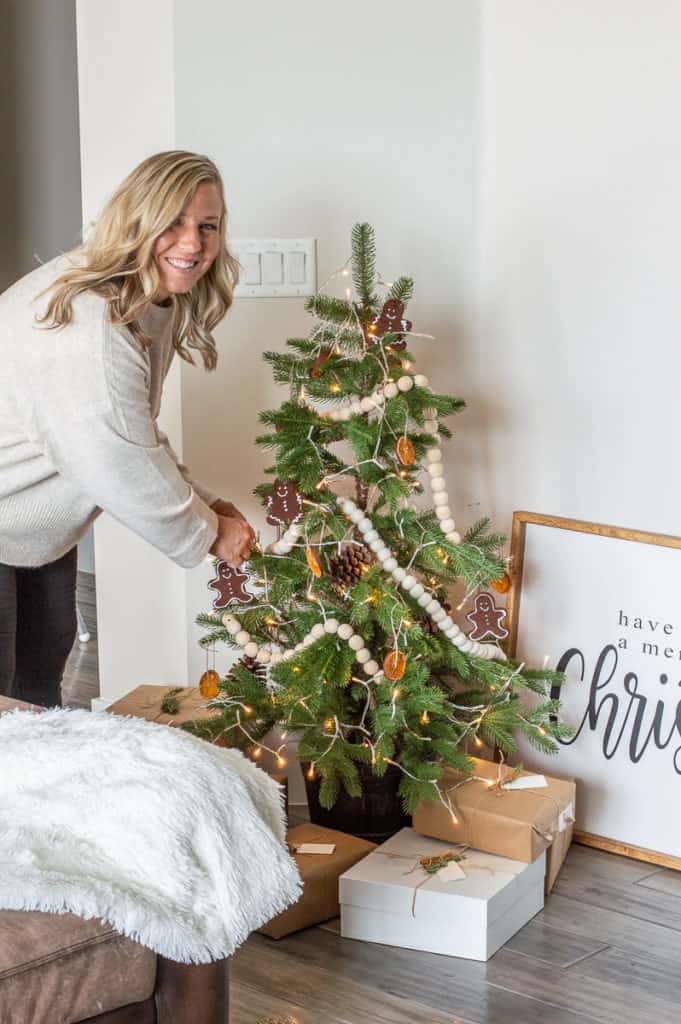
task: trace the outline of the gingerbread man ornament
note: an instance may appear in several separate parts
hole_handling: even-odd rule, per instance
[[[220,609],[228,607],[231,603],[236,602],[247,604],[253,601],[255,596],[245,589],[249,578],[248,574],[235,570],[224,561],[220,560],[216,564],[216,577],[208,583],[209,587],[217,591],[218,595],[213,601],[213,608]]]
[[[267,500],[268,515],[266,520],[268,524],[280,526],[285,523],[298,521],[302,514],[302,496],[291,481],[275,479],[272,492]]]
[[[388,299],[385,303],[380,314],[371,324],[368,333],[368,343],[372,344],[379,338],[388,333],[399,335],[389,344],[393,350],[401,350],[406,347],[406,343],[403,339],[403,333],[411,331],[412,322],[404,318],[404,305],[399,299]]]
[[[471,640],[480,640],[487,635],[491,635],[497,639],[505,639],[509,634],[503,624],[506,614],[505,610],[496,607],[493,596],[486,591],[476,595],[474,603],[474,610],[465,616],[475,627],[468,635]]]

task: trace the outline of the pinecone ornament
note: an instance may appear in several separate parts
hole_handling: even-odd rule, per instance
[[[267,681],[267,666],[253,658],[243,655],[236,664],[250,671],[257,679],[263,683]],[[234,677],[230,674],[227,678],[234,682]]]
[[[372,561],[372,554],[368,547],[362,544],[351,544],[346,547],[337,555],[330,559],[329,564],[333,582],[342,587],[351,586],[358,582],[362,574]]]

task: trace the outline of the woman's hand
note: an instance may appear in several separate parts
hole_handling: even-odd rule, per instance
[[[242,516],[224,516],[217,512],[218,528],[217,536],[210,550],[211,554],[227,563],[232,568],[238,571],[242,562],[250,557],[251,548],[254,540],[254,531]]]
[[[221,499],[217,499],[210,507],[214,511],[220,516],[238,518],[246,521],[243,515],[232,502]]]

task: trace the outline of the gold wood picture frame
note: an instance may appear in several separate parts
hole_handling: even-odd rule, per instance
[[[544,657],[550,667],[561,667],[565,658],[574,678],[575,666],[582,666],[580,679],[567,678],[561,701],[570,687],[573,717],[578,721],[582,706],[575,711],[575,694],[585,707],[580,727],[583,732],[568,743],[582,742],[583,754],[571,753],[568,773],[560,753],[550,761],[547,756],[540,760],[547,773],[572,774],[579,780],[580,763],[585,773],[582,795],[591,796],[590,784],[597,792],[588,816],[591,821],[608,820],[608,781],[617,800],[632,779],[641,793],[649,794],[642,809],[652,823],[657,820],[648,805],[658,795],[661,815],[672,815],[678,823],[678,835],[667,832],[659,850],[616,834],[627,831],[614,816],[610,827],[581,829],[579,786],[576,842],[653,864],[681,870],[681,662],[681,597],[674,599],[672,578],[681,579],[681,538],[519,510],[513,517],[509,573],[512,582],[507,601],[508,653],[515,658],[522,639],[521,660],[529,647],[538,649],[542,627],[547,624],[554,643],[564,627],[566,649],[559,659]],[[595,671],[590,691],[585,676],[590,656],[599,665],[615,666],[610,676]],[[658,780],[649,787],[639,773],[648,756],[647,772]],[[547,616],[542,614],[551,595],[561,594]],[[523,602],[535,621],[524,625]],[[531,564],[528,572],[528,529],[532,540]],[[605,739],[595,734],[605,722]],[[557,554],[556,568],[545,562]],[[527,751],[527,757],[537,762],[536,752]],[[667,785],[674,799],[664,800]],[[524,602],[524,583],[531,598]],[[670,751],[672,740],[677,749],[675,758]],[[586,575],[580,592],[580,571]],[[632,815],[638,813],[633,795]],[[593,615],[590,619],[589,601],[593,602]]]

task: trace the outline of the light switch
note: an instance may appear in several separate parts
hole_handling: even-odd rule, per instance
[[[288,252],[288,279],[291,284],[304,284],[306,279],[306,266],[305,268],[306,258],[304,252]]]
[[[280,252],[266,251],[263,255],[263,275],[265,284],[275,285],[283,283],[283,254]]]
[[[256,252],[247,252],[242,255],[240,261],[243,268],[243,283],[249,285],[260,285],[262,281],[261,270],[261,261],[260,254]]]
[[[240,280],[234,291],[235,297],[252,298],[272,297],[277,298],[310,296],[315,294],[317,274],[316,263],[316,240],[312,238],[230,238],[230,249],[241,264]]]

